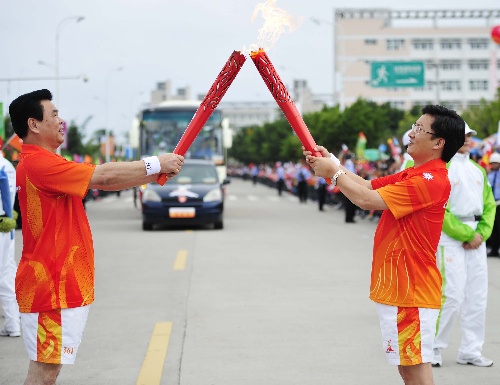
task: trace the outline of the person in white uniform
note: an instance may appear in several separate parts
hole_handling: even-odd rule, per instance
[[[21,333],[19,309],[15,294],[15,277],[17,266],[15,259],[15,249],[14,230],[7,232],[0,232],[0,300],[2,304],[5,318],[5,322],[3,327],[0,331],[0,336],[15,337],[19,337]],[[0,150],[0,169],[7,175],[10,196],[0,199],[0,215],[7,215],[11,217],[16,193],[16,171],[14,167],[3,155]],[[3,202],[9,202],[10,207],[4,207]]]
[[[405,148],[405,151],[403,155],[403,160],[400,167],[399,171],[403,171],[407,168],[415,166],[414,165],[414,161],[410,154],[409,155],[407,151],[410,140],[409,134],[412,130],[408,130],[403,136],[402,139],[402,143]]]
[[[465,142],[448,164],[448,175],[451,185],[451,191],[444,219],[442,232],[437,252],[437,264],[442,274],[442,303],[436,327],[436,335],[434,340],[432,365],[438,367],[442,365],[441,350],[448,346],[453,326],[460,313],[461,316],[461,339],[457,359],[458,363],[486,367],[493,365],[493,361],[483,356],[482,351],[485,338],[485,318],[487,302],[488,284],[487,253],[485,242],[491,234],[495,217],[496,205],[485,170],[469,158],[471,136],[477,133],[466,124],[465,129],[466,137]]]

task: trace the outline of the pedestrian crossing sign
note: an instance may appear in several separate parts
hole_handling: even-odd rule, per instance
[[[423,61],[386,61],[378,62],[371,62],[371,76],[370,85],[374,88],[386,88],[409,87],[424,87],[425,83],[425,76],[424,78],[425,67]]]

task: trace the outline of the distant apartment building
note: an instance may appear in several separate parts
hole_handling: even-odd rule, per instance
[[[245,127],[252,126],[259,126],[265,123],[273,122],[281,116],[280,108],[275,101],[230,101],[224,100],[218,105],[225,117],[229,119],[230,127],[235,130]],[[308,86],[306,80],[294,80],[292,89],[290,89],[291,95],[299,111],[303,114],[321,110],[325,104],[328,104],[328,96],[314,95]],[[150,92],[150,105],[157,105],[165,101],[180,100],[203,100],[205,95],[198,95],[192,98],[190,87],[178,88],[174,94],[171,81],[168,80],[164,82],[158,82],[155,89]]]
[[[408,109],[415,105],[440,104],[459,111],[471,105],[477,105],[481,99],[490,100],[494,98],[500,77],[500,49],[491,38],[491,28],[500,22],[500,10],[402,10],[380,9],[349,9],[334,9],[334,99],[342,108],[351,104],[361,97],[380,103],[389,102],[395,107]],[[424,70],[424,80],[422,87],[390,87],[373,87],[372,65],[378,62],[421,62]]]
[[[156,87],[157,88],[150,92],[150,102],[153,106],[165,101],[180,100],[192,100],[191,91],[189,86],[182,88],[178,88],[175,93],[173,93],[171,80],[168,80],[164,82],[158,82]]]
[[[224,117],[229,119],[229,123],[231,128],[236,131],[244,127],[255,126],[259,126],[275,120],[279,117],[279,108],[275,102],[260,102],[242,101],[236,102],[226,101],[222,101],[219,106],[223,113]]]
[[[231,128],[237,130],[244,127],[253,126],[259,126],[276,120],[283,115],[278,105],[275,101],[243,101],[235,102],[223,100],[219,105],[222,110],[225,117],[229,118]],[[293,80],[293,88],[289,90],[299,113],[304,114],[318,111],[328,104],[328,100],[320,96],[314,95],[308,86],[306,80]]]

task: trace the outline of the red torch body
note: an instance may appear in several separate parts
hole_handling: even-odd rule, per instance
[[[246,59],[246,57],[238,51],[234,51],[229,58],[207,93],[189,124],[178,143],[173,152],[176,154],[184,156],[191,145],[220,102],[222,98],[240,70]],[[159,185],[164,185],[167,180],[166,174],[160,174],[157,181]]]
[[[251,58],[265,83],[294,131],[297,135],[302,144],[307,151],[311,151],[316,156],[322,156],[322,154],[313,150],[316,145],[314,140],[293,101],[270,60],[265,52],[262,48],[257,51],[251,52]],[[328,178],[326,183],[331,184],[330,178]]]

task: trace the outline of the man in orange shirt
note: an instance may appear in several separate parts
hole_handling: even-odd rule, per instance
[[[431,363],[435,327],[441,303],[441,276],[435,262],[435,254],[440,237],[446,205],[451,189],[447,174],[446,164],[463,144],[465,140],[465,123],[455,112],[440,106],[427,106],[422,109],[423,114],[412,127],[409,137],[408,152],[414,160],[414,166],[396,174],[368,181],[340,166],[338,159],[321,146],[316,149],[322,153],[323,157],[315,157],[308,151],[303,151],[307,161],[319,177],[330,178],[339,187],[343,194],[355,204],[365,210],[384,210],[375,234],[373,252],[370,297],[376,303],[382,333],[383,347],[390,364],[397,365],[400,374],[406,385],[434,385]]]
[[[24,141],[17,170],[17,189],[23,221],[23,249],[16,276],[16,295],[20,310],[24,341],[30,361],[25,385],[40,384],[55,384],[62,365],[74,363],[86,322],[90,305],[94,300],[94,253],[92,236],[82,200],[88,189],[119,190],[155,181],[161,171],[171,177],[180,172],[185,158],[175,154],[164,154],[139,161],[102,164],[98,166],[71,162],[55,153],[64,140],[62,121],[53,103],[50,91],[44,89],[21,95],[10,104],[9,111],[14,131]]]

